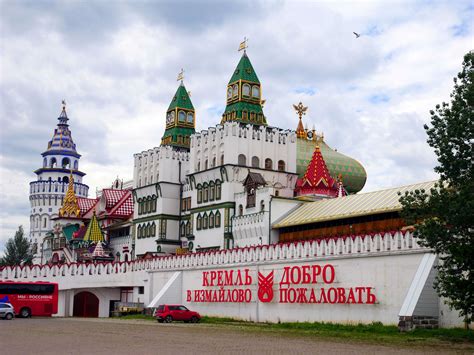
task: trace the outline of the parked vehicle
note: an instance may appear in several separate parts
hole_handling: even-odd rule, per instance
[[[161,322],[170,323],[173,321],[180,321],[196,323],[200,321],[201,317],[198,313],[190,310],[182,305],[160,305],[155,312],[155,316],[158,322],[163,323]]]
[[[18,282],[6,280],[0,280],[0,303],[7,303],[12,305],[16,311],[18,316],[25,318],[33,316],[51,316],[58,311],[58,283],[42,282]]]
[[[6,319],[9,320],[13,319],[15,315],[15,311],[13,306],[9,303],[0,303],[0,318]]]

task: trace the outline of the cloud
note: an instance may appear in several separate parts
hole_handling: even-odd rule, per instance
[[[327,143],[364,164],[368,174],[366,191],[437,178],[433,171],[436,159],[422,127],[429,119],[429,110],[442,101],[449,99],[453,78],[460,69],[463,55],[471,48],[473,7],[469,1],[399,2],[336,2],[184,1],[122,1],[118,2],[4,1],[0,3],[0,125],[0,203],[0,247],[21,223],[29,231],[28,183],[36,178],[33,171],[42,165],[41,155],[56,125],[62,99],[66,98],[73,138],[82,157],[80,168],[87,173],[84,179],[94,197],[96,189],[110,185],[117,175],[125,179],[132,178],[133,154],[159,145],[164,127],[166,109],[177,88],[176,74],[184,67],[186,88],[192,92],[191,98],[196,109],[197,130],[205,129],[220,122],[225,103],[226,86],[239,59],[237,48],[244,36],[249,38],[248,54],[261,81],[267,119],[270,125],[294,129],[298,121],[291,104],[301,101],[309,107],[304,123],[325,134]],[[357,40],[352,31],[362,33]]]

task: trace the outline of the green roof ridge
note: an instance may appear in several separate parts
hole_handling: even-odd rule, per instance
[[[168,111],[169,111],[178,107],[178,108],[182,108],[195,111],[194,110],[194,108],[188,93],[183,83],[181,83],[176,92],[167,110]]]
[[[243,80],[261,84],[245,51],[244,52],[231,78],[228,84],[230,84],[239,80]]]

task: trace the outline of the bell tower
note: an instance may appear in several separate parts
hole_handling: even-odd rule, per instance
[[[227,105],[225,111],[222,116],[221,124],[230,121],[235,121],[247,124],[260,125],[267,125],[266,117],[263,113],[263,107],[264,101],[261,94],[261,84],[246,52],[246,39],[241,44],[239,50],[243,50],[243,54],[227,86]]]
[[[188,92],[185,87],[183,82],[184,76],[184,72],[182,69],[178,77],[180,84],[166,112],[166,128],[161,143],[163,145],[168,145],[188,149],[189,151],[190,141],[190,137],[195,131],[195,111]]]

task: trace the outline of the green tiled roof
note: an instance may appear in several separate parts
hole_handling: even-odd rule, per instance
[[[189,136],[195,132],[195,129],[193,128],[181,127],[174,127],[167,129],[164,133],[163,138],[170,136],[172,136],[176,139],[177,136],[180,135],[185,136]]]
[[[230,84],[239,80],[243,80],[252,82],[256,83],[260,83],[260,82],[247,55],[246,52],[244,52],[228,84]]]
[[[178,88],[170,104],[167,111],[169,111],[177,107],[192,110],[194,110],[194,108],[190,98],[186,89],[183,83],[181,83],[181,84]]]
[[[242,117],[242,111],[247,111],[250,115],[250,112],[259,113],[263,113],[263,111],[261,105],[243,101],[240,101],[227,105],[224,113],[232,112],[237,111],[237,115],[238,117]]]
[[[329,147],[325,142],[319,142],[320,149],[331,176],[336,179],[340,173],[342,176],[342,180],[347,192],[351,194],[359,192],[364,187],[367,177],[364,167],[356,160],[338,152]],[[301,178],[304,174],[308,165],[311,160],[315,148],[316,142],[304,139],[297,139],[297,172]]]

